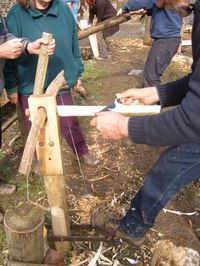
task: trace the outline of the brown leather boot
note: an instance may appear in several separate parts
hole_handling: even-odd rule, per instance
[[[91,154],[89,153],[85,154],[81,156],[80,157],[81,161],[83,161],[86,165],[94,167],[95,166],[99,164],[101,162]]]
[[[110,218],[106,215],[101,213],[97,213],[93,215],[91,219],[91,223],[93,227],[101,230],[102,232],[110,234],[110,235],[119,239],[121,239],[126,242],[130,245],[139,246],[143,243],[145,238],[143,237],[134,237],[122,231],[119,224],[120,222],[120,220]]]

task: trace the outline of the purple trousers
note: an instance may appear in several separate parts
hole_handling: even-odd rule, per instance
[[[83,155],[88,153],[88,149],[84,140],[81,128],[80,127],[77,117],[59,117],[60,127],[60,129],[61,133],[73,151],[74,153],[75,151],[74,146],[75,145],[77,152],[79,155]],[[25,114],[25,111],[28,107],[28,97],[30,96],[23,96],[19,94],[19,103],[22,111],[25,124],[25,125],[29,131],[30,130],[31,124],[31,123],[28,118]],[[56,100],[58,105],[73,105],[73,101],[71,93],[67,93],[69,94],[61,95],[57,95]],[[72,136],[71,138],[70,130],[71,130]],[[74,144],[73,143],[73,139],[74,140]]]

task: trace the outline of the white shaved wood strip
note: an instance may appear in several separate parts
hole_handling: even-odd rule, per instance
[[[16,136],[9,142],[8,146],[11,147],[14,142],[19,138],[20,138],[21,134],[21,132],[18,132]]]
[[[101,242],[97,251],[94,257],[93,257],[88,265],[89,266],[96,266],[96,264],[99,258],[102,253],[101,254],[103,246],[103,242]]]
[[[178,215],[184,215],[191,216],[196,214],[197,212],[198,211],[188,213],[184,213],[179,211],[175,211],[169,210],[165,208],[162,210],[166,213],[167,212]]]
[[[46,212],[50,212],[50,208],[49,207],[45,207],[38,203],[34,202],[30,200],[29,202],[34,205],[38,207],[44,211]]]
[[[105,106],[82,106],[71,105],[67,106],[57,106],[58,115],[62,117],[69,116],[95,116],[95,114],[105,108]],[[112,111],[120,113],[132,114],[136,114],[155,113],[159,113],[161,108],[161,106],[159,105],[135,105],[133,106],[117,106],[116,108],[112,109]]]
[[[112,261],[110,260],[102,254],[100,255],[100,259],[107,263],[107,265],[112,265]]]
[[[181,46],[191,46],[192,44],[191,40],[182,40],[181,42]]]
[[[114,261],[113,266],[116,266],[121,265],[117,259],[115,260]]]
[[[91,179],[86,180],[89,182],[94,182],[102,180],[107,178],[111,176],[111,174],[108,174],[104,176],[96,179],[95,178]]]
[[[67,266],[79,266],[89,261],[91,259],[89,258],[86,259],[82,261],[70,264]]]

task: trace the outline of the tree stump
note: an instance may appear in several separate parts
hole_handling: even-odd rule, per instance
[[[9,253],[9,260],[12,261],[32,263],[43,263],[45,253],[44,248],[43,225],[44,219],[42,211],[34,205],[29,203],[21,203],[16,209],[7,211],[4,218],[4,226],[8,245]]]
[[[153,41],[150,36],[150,32],[151,18],[150,16],[145,16],[145,26],[144,39],[143,44],[146,45],[151,46],[153,42]]]

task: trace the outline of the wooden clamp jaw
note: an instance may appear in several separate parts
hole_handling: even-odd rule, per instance
[[[37,157],[42,175],[63,175],[62,159],[61,155],[60,138],[57,113],[56,100],[55,96],[47,95],[41,95],[35,96],[33,95],[28,98],[30,113],[31,121],[34,121],[38,112],[38,110],[42,109],[46,111],[46,121],[44,127],[41,128],[38,137],[36,147]]]
[[[44,32],[43,31],[42,38],[44,39],[44,43],[41,46],[40,52],[37,65],[36,74],[34,85],[34,95],[38,95],[43,93],[44,81],[45,81],[47,66],[49,61],[49,57],[47,51],[47,45],[51,42],[52,38],[52,35],[48,33]]]
[[[59,143],[59,138],[55,143],[53,138],[57,138],[58,132],[59,132],[57,122],[57,117],[56,102],[55,98],[60,88],[67,84],[64,77],[64,71],[61,71],[57,76],[50,84],[48,87],[45,95],[34,95],[30,97],[29,104],[33,107],[30,107],[31,111],[31,116],[32,126],[28,136],[19,169],[19,172],[25,175],[29,175],[35,150],[38,145],[38,139],[43,138],[41,142],[51,141],[51,137],[53,134],[52,140],[57,146]],[[46,163],[42,167],[43,171],[42,174],[47,172],[50,173],[54,172],[52,164],[54,163],[53,157],[48,157],[53,159],[49,159],[42,160]],[[47,148],[47,144],[46,146],[39,149],[39,156],[42,155],[40,151],[44,152],[46,157]],[[57,160],[60,159],[59,150],[61,149],[57,149],[55,165]],[[49,154],[55,150],[54,144],[53,147],[49,148],[48,151]],[[58,176],[61,171],[61,166],[56,167]],[[47,161],[49,162],[49,166],[50,170],[47,171]],[[45,136],[48,136],[48,141]],[[47,122],[45,126],[46,120]]]

